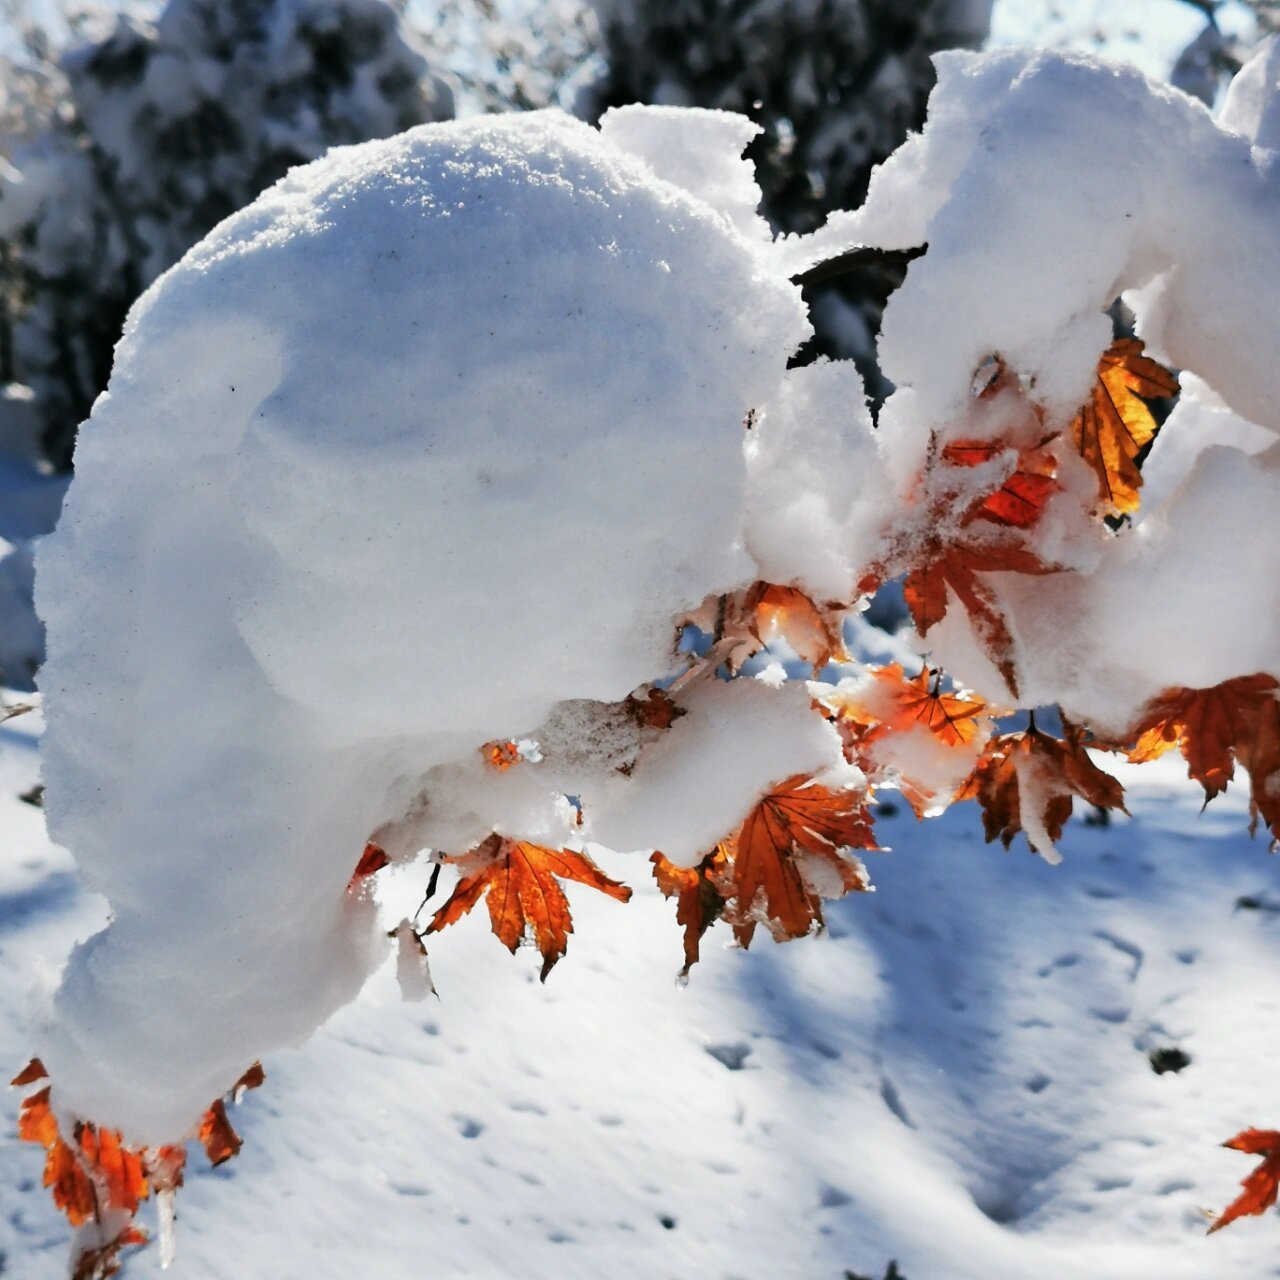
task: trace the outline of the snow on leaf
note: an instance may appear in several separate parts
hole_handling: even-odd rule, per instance
[[[864,585],[885,580],[905,567],[904,597],[915,627],[923,637],[946,616],[952,594],[964,608],[974,634],[1016,698],[1018,691],[1013,636],[987,574],[1005,572],[1040,575],[1059,572],[1060,566],[1045,561],[1028,542],[1028,534],[1040,518],[1045,502],[1058,489],[1053,458],[1041,445],[1022,452],[1003,442],[956,442],[939,449],[935,437],[920,481],[923,489],[918,528],[897,553],[898,564],[874,565]],[[971,471],[1008,455],[1010,470],[993,474],[990,488],[974,493]]]
[[[700,940],[704,933],[723,914],[725,899],[717,885],[717,878],[724,873],[726,860],[723,851],[718,847],[694,868],[677,867],[657,851],[651,857],[654,878],[664,897],[677,897],[677,923],[684,928],[684,951],[685,963],[679,975],[682,979],[687,977],[691,968],[700,958]]]
[[[723,897],[735,900],[725,912],[742,947],[750,946],[757,923],[764,922],[777,942],[802,937],[823,924],[820,893],[811,883],[821,876],[826,897],[869,889],[869,880],[861,861],[847,850],[876,848],[865,789],[833,790],[815,781],[811,776],[799,774],[775,785],[752,809],[736,832],[717,847],[725,861],[716,871],[713,882]]]
[[[1116,779],[1093,764],[1086,751],[1082,732],[1069,725],[1064,739],[1053,738],[1034,727],[992,739],[977,767],[956,796],[957,800],[976,798],[982,809],[986,842],[999,838],[1007,850],[1018,832],[1022,830],[1033,850],[1052,862],[1060,859],[1054,847],[1071,813],[1074,795],[1102,808],[1125,811],[1122,786]]]
[[[1214,1233],[1240,1217],[1261,1214],[1276,1203],[1280,1180],[1280,1132],[1266,1131],[1251,1128],[1243,1131],[1222,1145],[1246,1154],[1263,1156],[1263,1161],[1240,1183],[1244,1190],[1215,1220],[1208,1229],[1209,1234]]]
[[[1143,354],[1144,344],[1136,338],[1124,337],[1117,339],[1100,358],[1091,395],[1070,426],[1078,452],[1097,477],[1102,513],[1115,517],[1138,510],[1141,475],[1136,462],[1137,455],[1156,433],[1157,425],[1146,400],[1175,396],[1179,390],[1178,381],[1166,368]]]
[[[607,877],[585,854],[566,849],[554,850],[524,841],[508,839],[494,834],[469,854],[443,860],[460,865],[461,876],[450,897],[434,916],[426,932],[436,932],[459,919],[486,894],[493,933],[514,953],[527,933],[531,933],[544,962],[540,974],[542,982],[567,949],[567,935],[573,931],[568,901],[558,880],[572,880],[590,886],[624,903],[631,898],[631,889]]]
[[[123,1265],[120,1255],[126,1247],[141,1247],[148,1243],[149,1238],[146,1232],[133,1224],[128,1224],[114,1238],[99,1247],[83,1249],[77,1256],[74,1262],[70,1280],[106,1280],[120,1273]]]
[[[389,864],[388,855],[379,845],[371,841],[367,843],[347,885],[348,892],[356,888],[365,880]]]
[[[925,667],[914,677],[907,677],[901,665],[893,662],[873,671],[870,681],[848,682],[853,687],[837,687],[819,697],[817,706],[833,717],[849,755],[875,783],[887,781],[899,789],[920,818],[933,811],[944,791],[947,799],[970,769],[989,732],[990,714],[987,703],[971,694],[942,691],[942,670]],[[904,756],[895,749],[913,729],[924,728],[954,761],[950,768],[934,759]]]
[[[877,674],[881,680],[896,680],[895,697],[901,710],[892,727],[898,730],[913,723],[922,724],[947,746],[955,746],[972,743],[980,735],[981,727],[978,718],[986,712],[987,704],[980,698],[941,691],[941,672],[923,668],[915,678],[907,679],[898,664],[890,664]]]
[[[1203,786],[1207,802],[1227,789],[1237,762],[1249,769],[1255,826],[1259,815],[1276,837],[1280,839],[1280,799],[1274,779],[1280,778],[1280,682],[1266,673],[1234,678],[1205,689],[1176,688],[1166,691],[1150,704],[1132,735],[1136,742],[1128,751],[1129,760],[1140,763],[1151,760],[1178,745],[1188,765],[1189,775]]]
[[[150,1196],[141,1153],[124,1146],[117,1132],[82,1123],[77,1128],[77,1138],[84,1161],[98,1183],[106,1209],[124,1210],[131,1218],[137,1212],[140,1200]]]
[[[972,630],[1015,698],[1019,694],[1012,635],[993,588],[979,575],[994,572],[1041,574],[1057,572],[1057,566],[1046,564],[1027,548],[1013,545],[1003,546],[967,541],[962,535],[947,545],[938,543],[905,578],[903,595],[917,630],[922,637],[947,614],[950,594],[954,594],[966,611]]]
[[[1049,498],[1062,488],[1056,478],[1056,460],[1043,448],[1017,452],[1001,442],[975,441],[958,441],[945,445],[940,456],[945,463],[955,466],[971,468],[989,464],[1008,454],[1012,468],[997,487],[978,502],[973,511],[973,517],[1016,528],[1029,528],[1038,521]]]
[[[186,1157],[186,1146],[170,1144],[145,1153],[145,1164],[150,1183],[158,1194],[171,1194],[184,1185],[184,1176]]]
[[[812,665],[815,671],[833,660],[842,661],[847,659],[843,644],[840,615],[843,611],[840,606],[820,606],[798,588],[757,582],[747,592],[741,607],[748,619],[751,632],[765,646],[781,636],[798,656]]]
[[[504,771],[519,763],[522,758],[519,747],[514,740],[500,740],[488,743],[481,747],[481,754],[487,764],[499,771]]]

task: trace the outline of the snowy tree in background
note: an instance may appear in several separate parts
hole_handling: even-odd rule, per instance
[[[77,426],[107,382],[115,344],[133,299],[205,233],[297,164],[314,159],[331,146],[391,135],[415,124],[452,116],[452,96],[408,42],[397,10],[378,0],[172,0],[154,24],[123,15],[107,37],[66,54],[61,67],[68,95],[43,135],[11,157],[0,174],[0,281],[5,303],[2,378],[31,386],[46,455],[58,469],[69,466]]]
[[[339,151],[296,171],[209,234],[138,305],[82,445],[63,520],[39,550],[38,603],[49,628],[43,760],[49,830],[112,907],[106,927],[73,950],[27,1069],[19,1135],[46,1148],[46,1183],[74,1226],[77,1275],[97,1279],[142,1237],[131,1221],[148,1189],[176,1190],[189,1137],[219,1164],[240,1147],[223,1101],[263,1082],[261,1058],[298,1042],[350,1000],[398,942],[397,975],[413,999],[432,991],[425,944],[484,903],[494,935],[509,950],[536,945],[545,981],[574,931],[564,880],[627,903],[633,892],[593,858],[624,858],[675,905],[687,976],[707,932],[786,943],[822,929],[824,900],[869,889],[880,791],[897,790],[921,819],[974,800],[988,841],[1018,840],[1052,865],[1075,801],[1124,811],[1124,786],[1105,761],[1147,762],[1176,749],[1208,799],[1248,779],[1250,824],[1280,844],[1280,376],[1267,339],[1280,328],[1280,287],[1257,265],[1280,257],[1274,42],[1238,76],[1217,120],[1189,97],[1096,59],[1012,50],[941,56],[927,124],[877,170],[864,203],[804,237],[773,238],[745,152],[757,126],[728,112],[630,106],[608,111],[597,130],[558,111],[481,117]],[[807,326],[796,276],[838,254],[928,247],[886,309],[877,355],[895,387],[874,427],[852,362],[791,363]],[[845,648],[868,596],[898,578],[914,623],[891,663]],[[379,912],[380,871],[415,876],[423,900],[399,925]],[[1280,1131],[1245,1130],[1232,1144],[1280,1169]],[[1137,335],[1114,340],[1111,309],[1120,296],[1137,316]],[[1262,1194],[1232,1203],[1212,1228],[1270,1206]],[[449,898],[426,915],[443,866],[456,872]],[[1148,485],[1136,459],[1148,447],[1161,483]],[[1178,398],[1161,426],[1149,402]]]
[[[594,119],[607,107],[633,102],[712,107],[740,112],[763,127],[751,149],[763,194],[762,210],[777,231],[810,232],[833,210],[856,208],[864,199],[871,170],[923,123],[926,100],[935,78],[930,56],[943,49],[980,46],[989,28],[991,0],[751,0],[747,3],[700,0],[596,0],[606,72],[584,95],[579,111]],[[885,299],[902,278],[901,269],[882,268],[810,293],[820,351],[855,357],[874,397],[880,399],[886,390],[875,369],[873,337]]]
[[[741,112],[762,126],[763,133],[750,150],[762,186],[765,214],[776,229],[789,232],[811,231],[833,210],[856,208],[865,197],[870,171],[923,122],[926,99],[935,79],[929,56],[943,49],[979,45],[987,33],[990,0],[752,0],[748,4],[705,0],[600,0],[597,5],[607,72],[588,92],[589,114],[633,101],[711,107]]]

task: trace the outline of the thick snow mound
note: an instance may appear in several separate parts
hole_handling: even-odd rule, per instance
[[[723,212],[655,174],[642,157],[656,152],[641,112],[606,136],[555,112],[421,128],[387,141],[339,150],[289,176],[215,231],[145,295],[130,317],[111,383],[82,433],[64,521],[39,552],[38,603],[48,626],[46,777],[49,826],[114,908],[113,924],[72,954],[43,1053],[65,1105],[146,1143],[176,1136],[261,1053],[304,1036],[355,992],[384,948],[371,902],[343,891],[366,838],[397,817],[429,770],[471,760],[485,740],[530,732],[567,697],[614,701],[671,667],[672,620],[708,595],[750,582],[755,570],[741,542],[744,416],[774,396],[788,355],[808,332],[798,293],[768,261],[768,246],[740,234],[746,202],[735,164],[743,131],[691,119],[728,207]],[[668,136],[680,115],[665,113],[654,135]]]
[[[865,205],[781,250],[795,268],[852,246],[926,248],[885,310],[878,355],[896,388],[879,417],[874,449],[860,447],[862,465],[802,483],[753,544],[815,586],[841,580],[875,557],[876,537],[927,552],[928,528],[916,493],[940,446],[964,439],[1003,440],[1025,449],[1046,432],[1064,432],[1091,391],[1099,358],[1113,339],[1112,302],[1124,295],[1150,353],[1183,375],[1189,393],[1158,436],[1138,527],[1113,532],[1089,514],[1093,482],[1064,461],[1057,494],[1034,531],[1042,559],[1072,572],[988,575],[1013,636],[1023,703],[1058,703],[1096,727],[1122,734],[1147,700],[1169,685],[1199,686],[1276,667],[1280,644],[1276,584],[1280,579],[1280,367],[1271,350],[1280,319],[1280,177],[1271,122],[1279,106],[1274,42],[1242,72],[1217,124],[1201,103],[1127,69],[1080,57],[1010,51],[941,55],[926,126],[875,171]],[[958,606],[920,644],[939,662],[997,701],[1007,694]],[[803,551],[803,525],[844,524],[847,564]],[[1018,395],[979,397],[981,369],[996,356],[1017,375]],[[794,446],[789,471],[801,474],[805,452]]]

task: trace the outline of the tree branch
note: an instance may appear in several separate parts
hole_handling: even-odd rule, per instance
[[[924,255],[928,244],[905,249],[891,250],[868,247],[855,248],[818,264],[792,277],[792,282],[803,287],[824,283],[869,268],[906,264]]]

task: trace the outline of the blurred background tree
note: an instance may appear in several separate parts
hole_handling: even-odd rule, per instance
[[[721,108],[745,113],[762,127],[750,150],[764,193],[763,211],[778,232],[809,232],[833,210],[860,204],[873,167],[923,123],[936,50],[995,42],[1078,48],[1131,59],[1212,104],[1259,35],[1280,28],[1280,0],[999,0],[900,0],[167,0],[0,0],[0,677],[27,686],[39,660],[40,629],[31,607],[30,539],[53,527],[68,472],[78,426],[105,385],[128,308],[144,288],[216,224],[296,165],[337,144],[358,142],[450,116],[558,105],[594,121],[607,107],[636,101]],[[853,358],[863,373],[874,409],[890,389],[876,367],[874,345],[883,304],[906,268],[881,261],[806,290],[817,335],[795,358]]]
[[[76,428],[108,380],[114,346],[129,308],[140,292],[222,219],[246,204],[293,166],[318,157],[332,145],[357,142],[453,115],[452,92],[411,44],[399,11],[381,0],[171,0],[154,23],[125,12],[97,39],[85,39],[90,19],[71,24],[69,50],[57,57],[44,28],[29,28],[24,59],[6,94],[9,160],[0,173],[0,380],[25,384],[32,394],[24,403],[39,429],[39,450],[57,470],[70,468]]]

